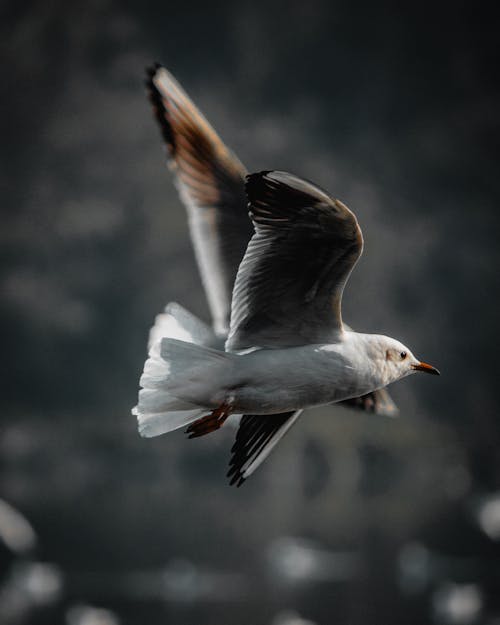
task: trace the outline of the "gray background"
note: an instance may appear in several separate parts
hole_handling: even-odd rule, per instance
[[[499,489],[498,360],[498,132],[497,31],[491,17],[463,3],[403,6],[399,3],[295,2],[146,3],[95,0],[88,2],[5,2],[2,7],[2,203],[1,252],[2,403],[0,496],[25,514],[38,534],[38,549],[22,558],[55,564],[63,590],[40,606],[22,594],[16,604],[9,593],[19,557],[1,549],[0,620],[11,623],[75,623],[75,604],[107,607],[123,624],[252,625],[279,623],[288,609],[322,625],[461,623],[498,624],[500,618],[498,545],[477,524],[478,504]],[[365,253],[345,290],[345,318],[357,329],[395,335],[443,372],[440,379],[417,375],[392,387],[402,415],[396,421],[334,409],[310,411],[257,474],[239,490],[228,488],[224,475],[234,431],[228,428],[212,437],[188,442],[180,432],[153,440],[141,440],[129,411],[135,401],[148,327],[165,302],[174,300],[208,320],[208,312],[190,245],[184,210],[174,190],[142,83],[145,66],[158,59],[173,72],[248,169],[288,169],[322,185],[356,212],[365,235]],[[457,622],[445,600],[452,590],[479,609]]]

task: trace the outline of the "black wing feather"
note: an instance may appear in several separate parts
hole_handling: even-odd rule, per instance
[[[253,463],[266,451],[267,446],[273,438],[286,423],[297,414],[294,411],[284,413],[275,415],[244,415],[241,419],[235,442],[231,450],[231,458],[227,475],[230,479],[230,484],[239,487],[246,480],[245,470]]]

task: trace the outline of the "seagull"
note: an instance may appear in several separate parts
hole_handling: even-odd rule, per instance
[[[167,149],[168,163],[186,210],[199,270],[213,320],[212,328],[176,303],[170,303],[156,319],[149,336],[149,352],[140,381],[139,401],[134,410],[142,436],[153,437],[185,426],[191,439],[218,430],[232,413],[242,415],[233,448],[228,475],[231,484],[241,485],[260,465],[307,407],[337,403],[377,414],[396,415],[397,409],[385,388],[390,383],[417,371],[439,374],[435,368],[417,359],[405,345],[386,336],[357,333],[342,321],[341,300],[345,284],[363,249],[363,237],[355,215],[342,203],[312,183],[287,172],[267,171],[250,174],[222,141],[173,76],[164,67],[157,65],[148,70],[146,88]]]

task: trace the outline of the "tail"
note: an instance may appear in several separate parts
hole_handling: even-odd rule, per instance
[[[219,346],[216,335],[210,327],[191,313],[175,302],[171,302],[165,307],[164,312],[156,316],[155,322],[149,333],[148,348],[149,349],[166,337],[193,343],[212,347]],[[223,346],[222,340],[218,342]]]
[[[150,334],[150,349],[140,381],[139,402],[131,412],[137,416],[139,432],[142,436],[152,437],[184,427],[201,417],[211,405],[217,382],[235,356],[213,349],[192,343],[182,341],[169,337],[174,336],[207,343],[215,339],[213,332],[195,317],[177,305],[168,305],[164,314],[158,316]]]

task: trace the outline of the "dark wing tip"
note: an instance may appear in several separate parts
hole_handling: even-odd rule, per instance
[[[153,62],[152,64],[147,66],[145,69],[146,76],[148,81],[152,79],[155,75],[159,69],[163,68],[163,65],[158,62]]]
[[[265,179],[268,175],[272,173],[272,170],[263,170],[261,171],[247,174],[245,178],[245,188],[251,191],[254,185],[258,185],[263,183],[263,179]]]
[[[279,180],[278,175],[282,174],[286,176],[286,172],[280,172],[276,170],[263,170],[261,171],[247,174],[245,182],[245,190],[250,201],[253,198],[257,198],[271,188],[276,188],[280,181]]]
[[[245,470],[260,457],[266,450],[268,445],[272,440],[274,436],[295,413],[289,412],[276,415],[257,416],[253,415],[244,415],[241,419],[234,443],[231,450],[231,457],[227,477],[230,478],[230,485],[235,485],[239,487],[246,481]]]
[[[154,115],[160,128],[163,139],[167,145],[171,155],[175,154],[175,139],[173,130],[169,120],[168,115],[163,102],[161,94],[155,84],[154,79],[157,73],[163,67],[160,63],[156,62],[146,68],[146,79],[145,84],[149,99],[152,105]]]
[[[227,477],[230,478],[229,485],[232,486],[236,486],[236,488],[239,488],[246,480],[246,478],[242,475],[240,471],[235,471],[234,468],[227,473]]]
[[[254,222],[258,224],[272,223],[274,221],[295,221],[310,214],[310,209],[319,206],[328,207],[329,211],[335,204],[334,200],[323,190],[311,182],[287,172],[275,170],[266,170],[248,175],[246,179],[245,189],[250,207],[250,215]]]

